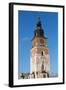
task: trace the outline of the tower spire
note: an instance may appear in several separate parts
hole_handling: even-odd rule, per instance
[[[37,22],[36,27],[40,27],[41,29],[41,22],[40,17],[37,17]]]
[[[37,17],[37,21],[35,31],[34,30],[34,35],[36,35],[38,37],[44,37],[44,31],[43,31],[41,22],[40,17]]]
[[[32,40],[36,37],[41,37],[45,39],[47,39],[44,35],[44,30],[43,30],[40,17],[37,17],[36,28],[35,26],[34,36]]]

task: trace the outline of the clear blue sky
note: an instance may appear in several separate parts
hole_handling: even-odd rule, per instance
[[[47,47],[49,48],[50,60],[50,69],[51,73],[57,73],[58,71],[58,13],[54,12],[43,12],[27,11],[18,11],[18,72],[20,73],[25,72],[29,72],[30,70],[30,53],[31,45],[31,41],[33,37],[36,24],[36,21],[38,20],[36,20],[38,16],[40,17],[42,25],[44,31],[44,35],[48,38],[47,43]]]

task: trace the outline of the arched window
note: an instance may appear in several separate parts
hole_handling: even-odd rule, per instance
[[[43,50],[41,53],[42,57],[43,55]]]
[[[38,36],[37,32],[36,34],[35,32],[35,36]]]

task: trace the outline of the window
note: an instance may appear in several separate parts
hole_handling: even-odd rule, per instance
[[[43,55],[43,50],[41,53],[42,57]]]
[[[43,77],[45,78],[46,76],[44,73]]]
[[[37,32],[36,34],[35,32],[35,36],[38,36]]]

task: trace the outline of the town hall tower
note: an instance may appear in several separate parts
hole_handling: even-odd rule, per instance
[[[34,34],[34,36],[32,40],[32,47],[30,51],[30,70],[31,78],[45,78],[49,77],[50,69],[50,64],[49,51],[47,47],[47,41],[46,43],[47,39],[44,35],[44,30],[43,30],[41,22],[40,17],[38,17],[35,29]]]

